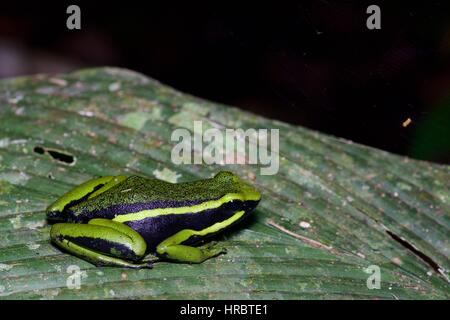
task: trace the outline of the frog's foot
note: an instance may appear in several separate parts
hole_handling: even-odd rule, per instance
[[[147,263],[153,265],[153,264],[161,261],[163,260],[159,257],[154,255],[154,254],[150,254],[146,256],[140,261],[143,263]]]
[[[182,230],[173,236],[167,239],[157,246],[157,254],[167,259],[179,262],[192,263],[201,263],[206,260],[224,253],[226,253],[226,249],[222,247],[215,245],[215,243],[210,243],[204,246],[200,247],[193,247],[175,243],[178,241],[182,242],[189,238],[192,235],[196,232],[192,230]]]
[[[53,224],[50,234],[52,241],[61,248],[73,254],[98,266],[117,266],[131,268],[152,268],[152,263],[147,261],[141,262],[146,250],[146,242],[138,233],[131,228],[123,224],[106,219],[91,219],[88,224],[64,223]]]
[[[225,254],[227,253],[227,249],[224,247],[220,245],[218,241],[212,241],[202,246],[203,248],[208,250],[212,252],[216,252],[217,254],[215,255]]]
[[[142,261],[138,262],[131,262],[121,259],[99,254],[95,257],[96,261],[92,260],[80,254],[76,254],[80,257],[90,262],[98,267],[108,267],[106,266],[120,267],[134,269],[153,269],[153,262]]]
[[[115,265],[113,266],[120,266],[133,269],[152,269],[153,267],[154,262],[141,261],[140,263],[129,263],[122,265],[113,264]]]

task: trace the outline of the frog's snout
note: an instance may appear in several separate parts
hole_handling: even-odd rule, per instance
[[[261,194],[260,193],[255,187],[248,183],[242,180],[240,180],[240,188],[241,192],[244,196],[246,200],[248,200],[255,201],[257,205],[261,198]]]

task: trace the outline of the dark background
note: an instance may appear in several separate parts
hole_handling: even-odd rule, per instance
[[[262,115],[300,125],[397,153],[444,163],[450,163],[450,8],[446,1],[401,2],[317,0],[313,1],[218,4],[196,2],[164,3],[145,1],[108,2],[104,1],[42,2],[20,2],[4,1],[0,6],[0,78],[43,72],[64,72],[86,67],[111,65],[133,69],[163,82],[182,91],[215,101],[237,106]],[[69,4],[78,4],[81,8],[82,30],[66,29],[66,9]],[[368,30],[366,26],[368,4],[378,4],[381,9],[381,30]],[[406,128],[401,124],[409,118],[413,121]]]

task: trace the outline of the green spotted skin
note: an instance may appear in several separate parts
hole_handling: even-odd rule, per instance
[[[51,238],[54,243],[65,250],[97,265],[109,265],[136,268],[151,267],[151,263],[144,262],[144,254],[151,253],[160,258],[180,262],[198,263],[224,252],[224,248],[217,248],[209,246],[205,248],[191,246],[203,238],[222,231],[240,220],[255,208],[261,197],[259,192],[251,185],[230,172],[222,171],[209,179],[180,183],[170,183],[156,179],[148,179],[137,176],[108,176],[90,180],[71,190],[48,207],[47,214],[49,220],[65,221],[52,226]]]
[[[114,205],[131,205],[139,203],[148,203],[156,201],[176,202],[183,203],[203,202],[223,197],[226,194],[245,194],[248,198],[257,199],[260,193],[255,192],[255,189],[233,174],[226,172],[221,172],[213,178],[202,180],[175,184],[156,179],[149,179],[138,176],[132,176],[109,190],[103,193],[102,197],[96,197],[88,201],[82,202],[70,208],[71,211],[76,217],[84,212],[95,212]]]

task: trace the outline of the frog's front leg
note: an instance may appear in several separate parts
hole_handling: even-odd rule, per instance
[[[146,250],[146,243],[142,236],[131,228],[121,223],[106,219],[91,219],[88,224],[66,223],[58,223],[53,225],[50,234],[52,240],[55,244],[73,254],[98,266],[117,266],[133,268],[150,268],[152,263],[138,263],[144,257]]]
[[[157,246],[156,251],[159,255],[178,262],[199,263],[216,256],[222,253],[226,253],[226,249],[212,246],[208,246],[204,248],[187,246],[180,244],[195,236],[205,236],[214,233],[223,229],[240,219],[244,215],[245,211],[238,211],[231,217],[223,221],[217,223],[205,229],[199,231],[188,229],[182,230],[162,242]]]

